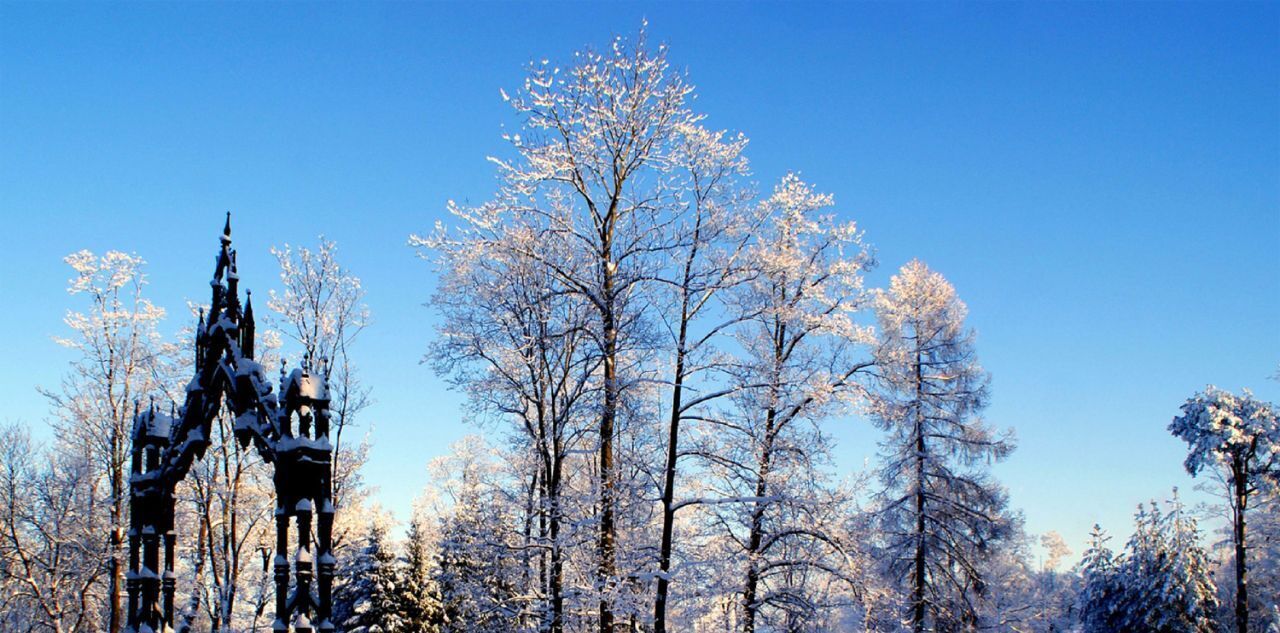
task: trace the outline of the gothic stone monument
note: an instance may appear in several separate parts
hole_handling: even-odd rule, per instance
[[[274,631],[306,633],[335,631],[331,617],[331,593],[335,562],[330,545],[335,509],[332,500],[328,391],[322,374],[313,370],[310,358],[287,374],[282,367],[277,392],[254,357],[254,318],[250,296],[242,309],[238,294],[239,279],[228,214],[211,286],[211,299],[207,319],[202,311],[195,333],[194,376],[187,386],[184,405],[165,414],[152,405],[135,414],[133,430],[129,551],[127,632],[134,633],[162,633],[174,630],[175,489],[197,459],[202,458],[210,443],[211,425],[225,405],[234,422],[234,432],[242,450],[252,443],[263,459],[274,467],[276,535],[274,573],[276,587]]]

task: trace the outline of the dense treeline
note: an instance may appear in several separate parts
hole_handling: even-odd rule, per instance
[[[490,202],[449,206],[454,220],[410,241],[440,276],[430,304],[441,324],[426,359],[468,399],[467,415],[490,439],[468,438],[431,464],[431,482],[402,534],[373,502],[359,475],[369,444],[348,439],[370,397],[347,350],[369,320],[359,279],[338,264],[335,245],[277,250],[281,287],[267,304],[276,317],[260,346],[263,364],[281,366],[284,353],[328,359],[335,417],[338,577],[334,618],[350,632],[777,631],[1280,632],[1280,496],[1280,426],[1274,405],[1211,388],[1189,399],[1168,429],[1191,447],[1185,468],[1224,493],[1228,529],[1221,540],[1200,531],[1195,513],[1178,499],[1138,507],[1133,536],[1116,552],[1099,526],[1077,564],[1059,534],[1029,535],[989,467],[1016,449],[1012,431],[982,418],[992,391],[963,302],[945,277],[915,259],[895,272],[883,290],[865,283],[877,260],[869,240],[831,196],[791,173],[761,193],[750,178],[746,137],[706,128],[689,83],[642,37],[577,54],[570,65],[535,64],[521,90],[505,95],[522,121],[506,155],[494,158],[501,186]],[[163,313],[145,298],[142,261],[131,255],[71,255],[73,300],[66,341],[78,357],[61,386],[48,391],[57,440],[40,448],[19,425],[0,429],[0,629],[7,631],[119,631],[128,436],[134,402],[175,400],[191,370],[182,345],[158,334]],[[180,549],[181,626],[193,631],[264,631],[270,628],[270,473],[253,455],[234,448],[228,419],[220,421],[210,453],[185,484]],[[882,431],[878,460],[867,473],[837,469],[832,459],[834,425],[870,422]]]

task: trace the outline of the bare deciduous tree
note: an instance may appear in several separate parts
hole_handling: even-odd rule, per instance
[[[109,571],[110,542],[104,533],[105,518],[100,506],[107,499],[99,493],[96,465],[72,455],[48,452],[33,444],[24,428],[13,425],[0,426],[0,592],[0,624],[7,630],[45,630],[63,633],[99,630],[103,595],[102,579]]]
[[[73,334],[55,340],[77,353],[59,390],[42,390],[53,406],[59,440],[68,444],[62,450],[87,456],[105,486],[104,521],[109,548],[106,597],[107,631],[115,633],[123,626],[121,596],[123,587],[125,514],[127,503],[127,466],[133,410],[138,401],[164,395],[167,384],[167,361],[174,348],[163,344],[157,328],[165,313],[142,295],[146,282],[142,258],[113,250],[99,257],[85,249],[64,259],[75,272],[67,288],[71,296],[87,298],[89,305],[85,311],[69,311],[64,321]]]

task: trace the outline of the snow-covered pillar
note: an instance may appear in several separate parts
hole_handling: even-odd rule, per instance
[[[174,619],[174,601],[176,586],[176,575],[174,571],[176,533],[171,529],[164,534],[164,571],[161,579],[162,585],[162,611],[163,623],[166,630],[173,627]]]
[[[328,486],[325,486],[326,490],[325,498],[321,501],[317,529],[317,546],[318,552],[317,563],[319,603],[317,607],[317,617],[319,621],[319,631],[326,633],[334,631],[335,627],[331,620],[331,602],[333,577],[336,561],[332,553],[332,531],[335,509],[331,501],[331,496],[327,491]]]
[[[130,552],[130,566],[125,575],[125,583],[127,595],[126,631],[132,632],[136,631],[139,624],[138,617],[139,598],[140,588],[139,579],[135,571],[139,568],[140,556],[140,540],[138,531],[136,527],[131,527],[128,533],[128,537]]]
[[[296,601],[294,605],[295,615],[294,626],[297,633],[308,633],[312,631],[310,617],[313,613],[312,608],[311,580],[313,573],[313,559],[311,547],[312,502],[305,498],[298,501],[296,507],[298,538],[298,547],[295,557],[295,591]]]
[[[139,630],[148,630],[157,631],[161,630],[159,605],[160,583],[160,577],[157,571],[160,567],[159,548],[159,536],[152,525],[146,525],[142,531],[143,555],[142,566],[139,579],[141,586],[141,621],[139,625]]]
[[[288,606],[289,566],[286,554],[288,550],[288,528],[289,516],[278,503],[276,512],[277,532],[276,553],[274,559],[274,575],[276,586],[276,617],[273,624],[273,631],[282,632],[288,632]]]

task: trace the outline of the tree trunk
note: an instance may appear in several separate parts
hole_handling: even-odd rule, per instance
[[[925,594],[926,577],[925,514],[925,485],[924,466],[926,451],[922,415],[923,382],[921,353],[917,345],[915,360],[916,398],[916,418],[914,431],[916,442],[916,485],[915,498],[916,520],[916,549],[914,557],[912,608],[912,629],[917,633],[924,632],[926,611]]]
[[[121,558],[123,543],[122,527],[124,519],[125,491],[123,467],[124,461],[120,457],[123,452],[123,439],[120,429],[122,425],[117,424],[112,433],[110,464],[110,486],[112,497],[110,508],[109,545],[110,549],[108,565],[109,586],[108,591],[108,633],[118,633],[122,628],[121,599],[121,581],[123,573]]]
[[[1248,633],[1248,622],[1249,618],[1248,607],[1246,549],[1246,520],[1245,516],[1248,500],[1248,480],[1247,465],[1242,456],[1236,456],[1233,461],[1234,498],[1233,505],[1233,537],[1235,549],[1235,575],[1236,591],[1235,610],[1237,633]]]
[[[609,596],[615,573],[614,479],[613,440],[618,397],[616,358],[616,345],[617,333],[612,314],[607,312],[604,316],[604,403],[599,431],[600,441],[601,514],[600,519],[598,581],[601,594],[599,605],[599,633],[613,633],[614,618]],[[612,275],[606,275],[605,292],[611,302],[612,288]]]
[[[669,428],[669,432],[662,502],[663,507],[661,540],[660,545],[660,571],[658,576],[654,612],[654,633],[666,633],[665,618],[670,579],[669,574],[673,542],[674,508],[674,490],[678,452],[678,443],[681,412],[687,330],[687,319],[682,318],[678,338],[675,371]],[[687,297],[684,309],[687,313]]]
[[[768,490],[767,483],[771,461],[771,446],[777,410],[771,408],[767,411],[765,435],[759,460],[759,473],[755,490],[756,502],[752,513],[748,547],[748,569],[743,594],[743,633],[754,633],[756,614],[759,607],[756,603],[759,580],[759,573],[757,557],[763,541],[763,515],[765,511],[765,503],[763,499]]]
[[[560,539],[561,517],[560,500],[561,462],[558,449],[552,465],[549,488],[549,531],[551,544],[550,553],[550,576],[551,614],[550,633],[562,633],[564,616],[563,575],[563,556]]]

